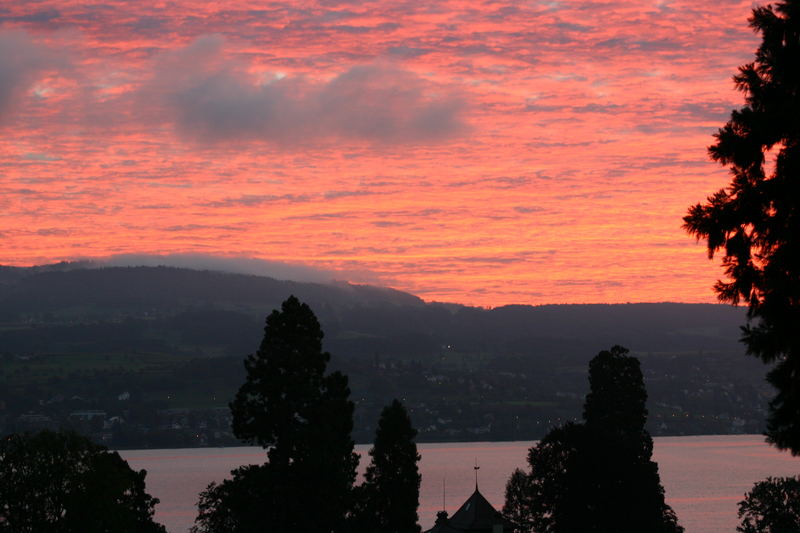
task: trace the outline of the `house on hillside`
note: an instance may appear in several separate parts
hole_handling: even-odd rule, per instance
[[[433,528],[429,529],[424,533],[512,533],[516,530],[514,524],[505,519],[485,498],[479,491],[476,484],[475,491],[449,519],[446,511],[440,511],[437,515],[437,519]]]

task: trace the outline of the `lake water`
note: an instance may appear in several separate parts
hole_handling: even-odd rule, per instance
[[[787,453],[780,453],[769,447],[759,435],[729,436],[663,437],[655,439],[654,459],[658,462],[668,502],[674,509],[687,533],[732,533],[737,525],[737,503],[755,482],[770,476],[787,476],[800,474],[800,460]],[[419,516],[424,529],[430,527],[443,504],[442,483],[446,480],[444,504],[451,515],[475,489],[474,466],[476,459],[480,467],[478,480],[481,493],[498,508],[502,506],[506,481],[516,467],[526,468],[526,458],[531,442],[487,442],[483,443],[431,443],[418,445],[422,458],[420,464],[422,476]],[[162,501],[157,507],[156,520],[164,524],[170,533],[184,533],[192,526],[196,513],[197,495],[212,481],[220,481],[229,475],[230,470],[240,465],[262,463],[265,457],[262,448],[236,447],[157,450],[131,450],[120,452],[133,469],[147,469],[147,491]],[[364,456],[370,447],[357,446],[357,451]]]

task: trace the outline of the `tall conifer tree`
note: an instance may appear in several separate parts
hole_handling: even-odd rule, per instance
[[[800,0],[786,0],[752,10],[750,26],[763,37],[753,62],[742,66],[734,79],[735,85],[745,96],[745,106],[732,112],[730,121],[716,133],[716,143],[708,148],[711,158],[730,169],[732,176],[730,184],[707,198],[706,203],[692,206],[684,219],[686,231],[706,241],[710,258],[720,250],[727,281],[718,281],[714,288],[720,300],[737,305],[740,301],[748,304],[748,324],[742,330],[748,353],[774,366],[767,376],[778,392],[770,404],[767,437],[778,448],[800,454],[800,286]]]
[[[267,449],[267,462],[262,465],[241,468],[233,472],[234,478],[219,485],[212,484],[201,496],[196,531],[214,533],[286,532],[327,533],[343,531],[350,504],[358,459],[351,436],[353,408],[347,377],[338,372],[325,374],[330,355],[322,350],[323,333],[316,317],[308,306],[292,296],[267,317],[264,338],[258,351],[245,359],[246,379],[230,405],[235,435],[247,443],[258,444]]]
[[[396,398],[391,404],[383,409],[376,432],[374,445],[370,451],[371,461],[365,472],[365,480],[356,492],[357,497],[353,520],[353,530],[358,533],[367,532],[396,533],[419,533],[417,509],[419,505],[419,490],[421,479],[417,464],[420,458],[414,439],[417,433],[404,406]]]
[[[646,392],[638,359],[630,356],[625,348],[614,346],[608,351],[601,351],[590,363],[589,372],[590,390],[584,406],[584,424],[569,423],[553,429],[529,453],[530,472],[516,471],[507,484],[504,514],[526,531],[557,533],[641,533],[679,533],[683,531],[672,509],[666,504],[657,466],[651,459],[653,446],[652,439],[646,429]]]

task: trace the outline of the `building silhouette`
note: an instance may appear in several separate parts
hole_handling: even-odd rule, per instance
[[[435,525],[424,533],[511,533],[515,531],[515,526],[501,515],[485,498],[479,491],[476,483],[475,491],[450,518],[446,511],[440,511],[437,515],[437,519]]]

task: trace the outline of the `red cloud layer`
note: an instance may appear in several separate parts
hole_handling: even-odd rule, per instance
[[[686,208],[726,182],[725,171],[706,161],[705,146],[739,100],[729,79],[737,66],[751,59],[757,41],[746,26],[750,3],[586,1],[529,3],[419,2],[223,3],[172,2],[154,8],[146,2],[43,2],[10,4],[0,15],[0,263],[23,264],[122,253],[193,253],[252,256],[342,271],[371,271],[378,280],[432,299],[479,304],[621,301],[713,301],[711,286],[718,270],[679,228]]]

